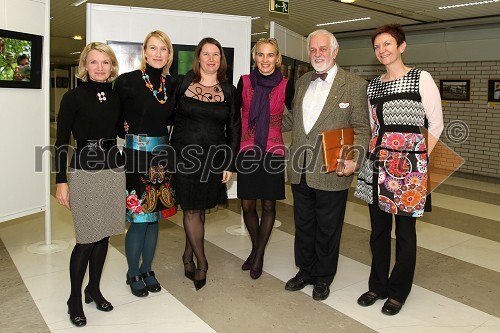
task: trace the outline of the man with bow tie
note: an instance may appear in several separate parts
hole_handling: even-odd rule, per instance
[[[296,82],[294,99],[291,110],[283,119],[283,131],[292,131],[292,140],[288,162],[288,179],[291,184],[294,201],[295,241],[295,262],[300,271],[286,283],[285,289],[291,291],[300,290],[309,284],[314,285],[312,296],[316,300],[325,300],[329,295],[330,291],[329,287],[337,271],[341,235],[349,188],[355,172],[359,166],[371,134],[370,127],[367,94],[367,82],[358,76],[343,70],[335,62],[339,48],[336,38],[327,30],[316,30],[309,35],[307,39],[310,55],[310,61],[315,71],[306,73]],[[329,130],[349,127],[354,127],[354,145],[356,149],[353,160],[346,160],[343,171],[328,173],[323,172],[324,161],[321,152],[321,133]]]

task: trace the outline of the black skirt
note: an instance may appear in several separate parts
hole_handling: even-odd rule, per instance
[[[173,179],[174,188],[176,189],[176,201],[183,210],[204,210],[213,208],[218,205],[223,205],[227,204],[227,189],[226,184],[222,183],[222,175],[225,161],[223,155],[215,154],[211,154],[209,148],[198,151],[191,151],[190,155],[185,155],[177,150],[177,165],[176,172]]]
[[[285,160],[283,155],[267,153],[263,155],[252,150],[247,150],[239,153],[236,162],[236,166],[238,174],[237,179],[237,196],[241,199],[254,200],[258,199],[267,200],[280,200],[285,199],[285,179],[284,175],[285,169]]]

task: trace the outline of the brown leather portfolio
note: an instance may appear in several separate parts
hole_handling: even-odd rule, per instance
[[[354,128],[340,128],[322,132],[322,145],[324,158],[325,170],[326,174],[333,171],[342,171],[344,167],[344,160],[353,158],[353,152],[352,148],[354,140]],[[340,158],[340,162],[336,161]]]

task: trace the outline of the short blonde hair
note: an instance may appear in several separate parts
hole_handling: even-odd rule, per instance
[[[100,42],[93,42],[86,45],[80,55],[78,70],[77,74],[75,76],[85,82],[88,80],[88,72],[85,66],[88,55],[92,50],[96,50],[104,53],[109,56],[112,64],[110,76],[107,81],[113,81],[118,76],[119,68],[118,62],[115,54],[111,47],[104,43]]]
[[[270,44],[274,46],[277,59],[275,67],[279,69],[281,67],[282,61],[282,56],[276,39],[274,38],[260,38],[255,44],[252,48],[252,58],[255,64],[255,61],[258,47],[263,44]]]
[[[166,65],[164,67],[164,74],[169,74],[169,70],[171,65],[173,61],[173,46],[171,41],[167,34],[160,30],[156,30],[149,33],[146,37],[143,44],[142,51],[142,59],[140,68],[143,72],[146,68],[147,61],[145,51],[147,47],[148,42],[151,37],[155,37],[159,39],[163,43],[167,46],[169,53]]]

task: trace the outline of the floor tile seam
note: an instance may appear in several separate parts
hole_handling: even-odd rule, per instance
[[[466,235],[467,239],[460,241],[449,247],[457,246],[462,243],[473,240],[490,242],[499,243],[500,245],[500,242],[473,235],[456,230],[441,226],[436,225],[431,223],[419,220],[419,223],[424,223],[432,228],[438,228],[443,229],[443,232],[447,232],[452,231],[460,235]],[[457,256],[453,256],[440,252],[445,250],[443,249],[437,251],[431,248],[426,247],[421,245],[419,245],[420,248],[437,253],[465,262],[474,264],[482,268],[490,270],[497,271],[491,267],[486,267],[475,262],[470,261],[465,258],[461,258]],[[356,225],[356,224],[349,222],[349,220],[345,220],[345,222],[352,226],[359,227],[366,231],[370,231],[369,227]],[[355,202],[350,201],[351,204],[357,205],[361,206],[362,205]],[[287,233],[292,237],[295,236],[285,231],[277,230]],[[230,211],[231,213],[236,214],[240,214]],[[390,237],[394,239],[393,235]],[[419,236],[417,233],[417,237]]]

